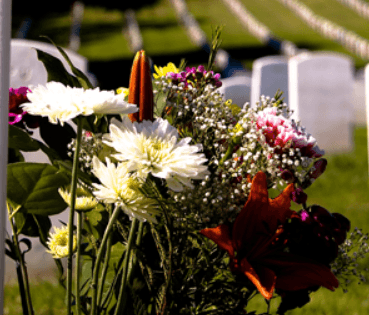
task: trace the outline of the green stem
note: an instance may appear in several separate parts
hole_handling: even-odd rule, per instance
[[[101,305],[101,304],[103,292],[106,276],[108,270],[111,251],[112,239],[112,234],[114,233],[110,233],[108,237],[107,246],[105,254],[105,256],[103,268],[101,279],[101,282],[98,291],[98,301],[97,303],[100,307]],[[109,219],[111,218],[112,214],[112,208],[110,205],[109,212]]]
[[[16,268],[18,283],[21,300],[23,315],[29,315],[29,310],[28,306],[27,299],[24,286],[23,277],[21,266],[19,262],[17,260],[16,262]]]
[[[82,231],[83,213],[78,211],[77,214],[77,242],[76,263],[76,272],[75,276],[76,292],[75,296],[76,296],[76,308],[77,315],[81,315],[81,309],[80,288],[80,284],[81,264],[81,253],[82,235]]]
[[[124,311],[126,303],[126,298],[122,299],[125,294],[127,284],[128,272],[128,266],[130,259],[133,241],[135,233],[137,226],[138,220],[137,218],[133,218],[129,234],[128,241],[126,249],[126,253],[123,264],[123,272],[121,285],[117,302],[117,305],[115,310],[114,315],[123,314],[124,314]]]
[[[71,309],[72,299],[72,266],[73,262],[72,258],[73,254],[73,234],[74,220],[75,202],[77,183],[77,176],[79,160],[79,156],[80,146],[82,134],[82,123],[81,118],[77,118],[77,131],[76,146],[74,154],[72,174],[71,191],[71,201],[69,217],[68,246],[67,276],[67,315],[72,315]]]
[[[271,301],[270,300],[266,300],[267,306],[267,314],[270,314],[270,303]]]
[[[106,228],[103,238],[101,242],[101,245],[98,251],[94,268],[93,272],[92,283],[91,282],[92,296],[91,315],[93,315],[97,314],[97,290],[98,280],[99,270],[103,255],[105,246],[107,243],[109,236],[110,232],[112,229],[113,225],[117,219],[120,212],[120,207],[116,206]]]
[[[136,244],[138,249],[140,247],[142,240],[143,231],[144,227],[144,222],[142,221],[139,222],[137,237]],[[132,258],[131,268],[129,270],[128,277],[128,281],[131,281],[133,276],[137,261],[137,255],[134,255]]]
[[[17,259],[17,274],[20,293],[21,298],[22,302],[23,313],[29,315],[34,315],[33,309],[29,286],[27,269],[26,268],[20,248],[14,222],[13,223],[13,219],[10,219],[10,222],[12,230],[12,235],[13,243],[15,248]],[[10,218],[13,213],[11,206],[7,203],[8,214]]]
[[[132,280],[135,270],[137,262],[137,256],[135,255],[134,254],[131,258],[131,259],[128,270],[128,282],[130,283]],[[142,237],[143,234],[144,222],[142,221],[139,222],[137,237],[136,242],[137,247],[139,247],[141,245]],[[125,305],[127,299],[127,295],[124,295],[122,304]]]

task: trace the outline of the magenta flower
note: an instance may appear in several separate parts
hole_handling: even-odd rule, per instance
[[[21,122],[22,120],[29,128],[37,128],[39,125],[39,121],[38,123],[39,118],[34,116],[28,115],[28,113],[21,108],[20,105],[29,101],[27,97],[27,93],[32,91],[27,87],[21,87],[17,89],[11,88],[9,90],[9,101],[8,105],[9,113],[8,115],[9,119],[9,124],[13,125]]]

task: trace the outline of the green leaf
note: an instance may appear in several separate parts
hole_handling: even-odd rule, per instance
[[[62,126],[58,124],[53,124],[49,122],[47,118],[42,118],[40,121],[40,135],[42,139],[47,145],[50,148],[54,150],[61,158],[61,159],[65,160],[72,159],[67,155],[68,148],[68,144],[73,140],[71,139],[76,138],[76,134],[73,128],[67,123]]]
[[[12,125],[9,125],[8,132],[8,147],[12,149],[15,149],[24,151],[28,152],[29,151],[36,151],[40,148],[37,142],[30,137],[28,133],[23,130],[22,129]]]
[[[109,263],[109,266],[115,268],[113,269],[118,269],[119,267],[119,263],[126,248],[124,244],[117,242],[119,243],[117,243],[111,247],[111,251]]]
[[[26,214],[21,212],[22,210],[21,208],[14,216],[15,223],[16,229],[16,234],[18,235],[23,232],[22,231],[27,221],[26,219],[27,215]],[[30,228],[26,228],[27,230]]]
[[[25,213],[40,215],[53,215],[62,212],[67,206],[67,205],[58,193],[59,188],[68,184],[69,180],[65,173],[59,172],[57,168],[48,164],[34,163],[20,163],[9,164],[7,168],[7,199],[11,201],[13,205],[22,207],[22,212]]]
[[[8,164],[20,162],[24,162],[24,158],[22,154],[19,149],[14,149],[8,148]]]
[[[38,215],[32,215],[33,218],[35,223],[36,223],[38,230],[38,234],[41,245],[42,243],[47,249],[48,247],[47,242],[50,229],[51,229],[51,222],[48,216]]]
[[[71,178],[72,173],[72,169],[73,165],[71,161],[64,161],[58,160],[54,162],[59,166],[59,167],[62,171],[66,172],[70,177]],[[85,183],[91,185],[92,183],[92,181],[90,177],[85,173],[80,170],[77,170],[78,178],[79,179],[83,181]]]
[[[81,87],[81,85],[76,77],[69,74],[62,63],[59,59],[47,53],[40,50],[36,49],[38,58],[44,65],[47,71],[48,75],[48,82],[53,81],[60,82],[64,84],[64,85],[68,85],[72,87]]]
[[[14,216],[15,221],[17,230],[17,235],[22,234],[31,237],[39,237],[42,244],[47,247],[46,243],[49,231],[51,227],[51,222],[48,216],[34,215],[18,211]]]
[[[61,47],[56,45],[49,37],[45,36],[40,36],[49,40],[58,50],[62,55],[69,65],[72,71],[72,72],[77,78],[82,88],[83,87],[85,89],[91,89],[94,87],[93,86],[90,82],[85,74],[73,65],[69,57],[68,56]]]
[[[93,236],[97,239],[102,239],[104,233],[109,220],[109,216],[107,211],[103,208],[101,206],[97,206],[93,211],[85,212],[85,220],[88,221],[91,227],[92,232]]]

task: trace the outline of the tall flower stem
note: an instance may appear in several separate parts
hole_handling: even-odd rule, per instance
[[[98,251],[94,268],[93,273],[91,286],[92,290],[91,315],[93,315],[97,314],[97,291],[98,279],[99,271],[105,247],[107,244],[109,237],[111,231],[115,222],[116,221],[121,210],[119,206],[116,206],[111,217],[109,221],[102,239],[100,247]]]
[[[130,263],[128,269],[128,277],[127,275],[128,282],[131,282],[134,274],[137,262],[137,257],[135,254],[132,258],[131,256]],[[143,233],[144,223],[145,222],[141,221],[139,223],[136,242],[137,247],[139,247],[141,245],[142,237]],[[122,310],[124,311],[125,303],[126,305],[127,295],[124,295],[122,304],[123,306]]]
[[[81,251],[82,235],[82,231],[83,213],[79,211],[77,213],[77,242],[76,263],[75,281],[76,293],[76,311],[77,315],[81,315],[81,308],[80,289],[80,284],[81,264]]]
[[[69,217],[68,246],[67,276],[67,315],[72,314],[71,310],[72,298],[72,272],[73,258],[72,260],[73,252],[73,234],[75,205],[77,182],[78,179],[77,176],[79,160],[79,156],[80,146],[82,134],[82,122],[81,118],[77,118],[77,131],[76,146],[74,154],[72,173],[71,194],[71,201]]]
[[[97,305],[101,306],[101,304],[103,292],[106,276],[108,270],[111,251],[112,239],[112,234],[114,233],[110,233],[108,236],[106,252],[105,250],[105,256],[103,268],[100,285],[98,291],[98,296]],[[112,208],[110,205],[109,210],[109,219],[111,218],[112,214]]]
[[[141,245],[142,237],[143,233],[144,223],[143,221],[140,221],[138,227],[137,237],[136,242],[137,247],[139,247]],[[136,255],[132,257],[131,268],[129,268],[128,275],[128,280],[129,282],[132,278],[134,273],[134,271],[137,261],[137,257]]]
[[[138,222],[138,218],[133,218],[129,234],[126,250],[126,252],[123,264],[123,272],[121,285],[117,302],[117,305],[115,310],[114,315],[123,314],[124,314],[124,310],[126,302],[126,298],[122,298],[125,294],[126,289],[127,285],[128,273],[128,267],[131,255],[132,246]]]
[[[10,219],[11,229],[12,227],[12,237],[14,246],[16,253],[17,260],[16,264],[17,264],[16,270],[17,272],[18,282],[22,303],[23,313],[29,315],[34,315],[29,285],[27,269],[21,252],[20,248],[13,218],[11,218],[12,212],[11,206],[7,203],[8,214]]]

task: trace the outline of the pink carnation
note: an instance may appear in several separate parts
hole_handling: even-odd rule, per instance
[[[285,118],[281,115],[277,115],[277,108],[273,107],[271,108],[266,108],[258,114],[256,125],[257,125],[258,130],[262,129],[263,134],[266,138],[266,142],[269,146],[274,147],[278,146],[281,148],[275,152],[280,154],[284,149],[290,147],[295,148],[299,148],[302,156],[313,157],[321,157],[324,153],[316,144],[316,140],[312,137],[310,137],[294,128],[289,120]]]

